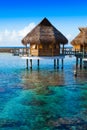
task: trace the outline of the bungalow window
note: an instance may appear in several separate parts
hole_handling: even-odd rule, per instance
[[[37,45],[35,45],[35,49],[37,49]]]
[[[32,49],[35,49],[35,45],[32,45]]]
[[[33,49],[37,49],[37,45],[32,45],[31,48]]]
[[[44,47],[40,44],[39,47],[41,49]]]

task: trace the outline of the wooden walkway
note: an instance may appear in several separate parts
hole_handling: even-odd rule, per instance
[[[25,49],[27,48],[15,48],[13,49],[12,50],[12,54],[15,56],[20,56],[21,58],[26,60],[26,67],[28,70],[28,61],[30,61],[30,68],[32,68],[32,60],[36,60],[35,59],[37,60],[37,64],[39,68],[39,61],[43,59],[46,59],[44,60],[49,59],[53,59],[54,61],[54,68],[59,68],[59,63],[61,59],[61,68],[63,69],[64,64],[64,60],[65,56],[75,56],[76,58],[76,69],[77,69],[79,65],[81,69],[85,63],[86,62],[87,65],[87,61],[84,61],[83,60],[84,58],[87,59],[87,52],[82,53],[84,52],[74,51],[70,48],[64,49],[64,50],[63,52],[61,47],[60,53],[61,54],[57,56],[43,57],[45,56],[41,57],[42,56],[38,57],[37,55],[37,57],[30,55],[30,49],[29,48]]]
[[[85,57],[87,57],[87,52],[83,54],[83,52],[77,51],[73,51],[72,49],[68,49],[66,50],[65,48],[64,52],[60,51],[60,57],[61,55],[70,56],[75,56],[80,58]],[[12,50],[12,54],[15,56],[30,56],[29,49],[28,47],[26,51],[26,48],[15,48]]]

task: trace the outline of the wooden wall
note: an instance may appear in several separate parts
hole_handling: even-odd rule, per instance
[[[74,45],[73,48],[74,50],[79,51],[80,51],[80,45]]]
[[[77,51],[81,51],[82,53],[83,49],[83,46],[81,45],[75,45],[74,44],[73,49]],[[84,47],[84,51],[86,51],[87,53],[87,45],[85,46]]]
[[[60,48],[59,44],[55,45],[57,44],[54,45],[54,43],[52,47],[52,44],[42,44],[36,45],[34,44],[30,46],[30,54],[33,56],[58,56],[60,53]]]

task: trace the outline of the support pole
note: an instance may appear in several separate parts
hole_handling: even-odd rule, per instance
[[[57,69],[59,69],[59,59],[57,59]]]
[[[37,62],[38,68],[39,66],[39,60],[38,58]]]
[[[24,47],[23,49],[23,56],[24,54]]]
[[[30,69],[32,69],[32,59],[30,59]]]
[[[80,58],[80,70],[82,67],[82,58]]]
[[[62,54],[64,54],[64,45],[63,43]]]
[[[62,58],[61,63],[62,61],[62,65],[61,69],[63,69],[64,64],[64,60]]]
[[[26,59],[26,68],[28,71],[28,59]]]
[[[54,69],[56,66],[56,59],[54,59]]]
[[[27,44],[26,47],[26,54],[28,57],[27,50]]]

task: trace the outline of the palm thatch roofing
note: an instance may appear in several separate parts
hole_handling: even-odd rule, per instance
[[[74,38],[71,42],[72,45],[87,45],[87,27],[85,28],[79,28],[80,32],[75,38],[75,40]]]
[[[68,41],[66,37],[52,25],[48,20],[49,19],[44,18],[36,27],[23,38],[22,43],[25,45],[29,44],[33,44],[48,43],[59,43],[64,44],[68,43]]]

